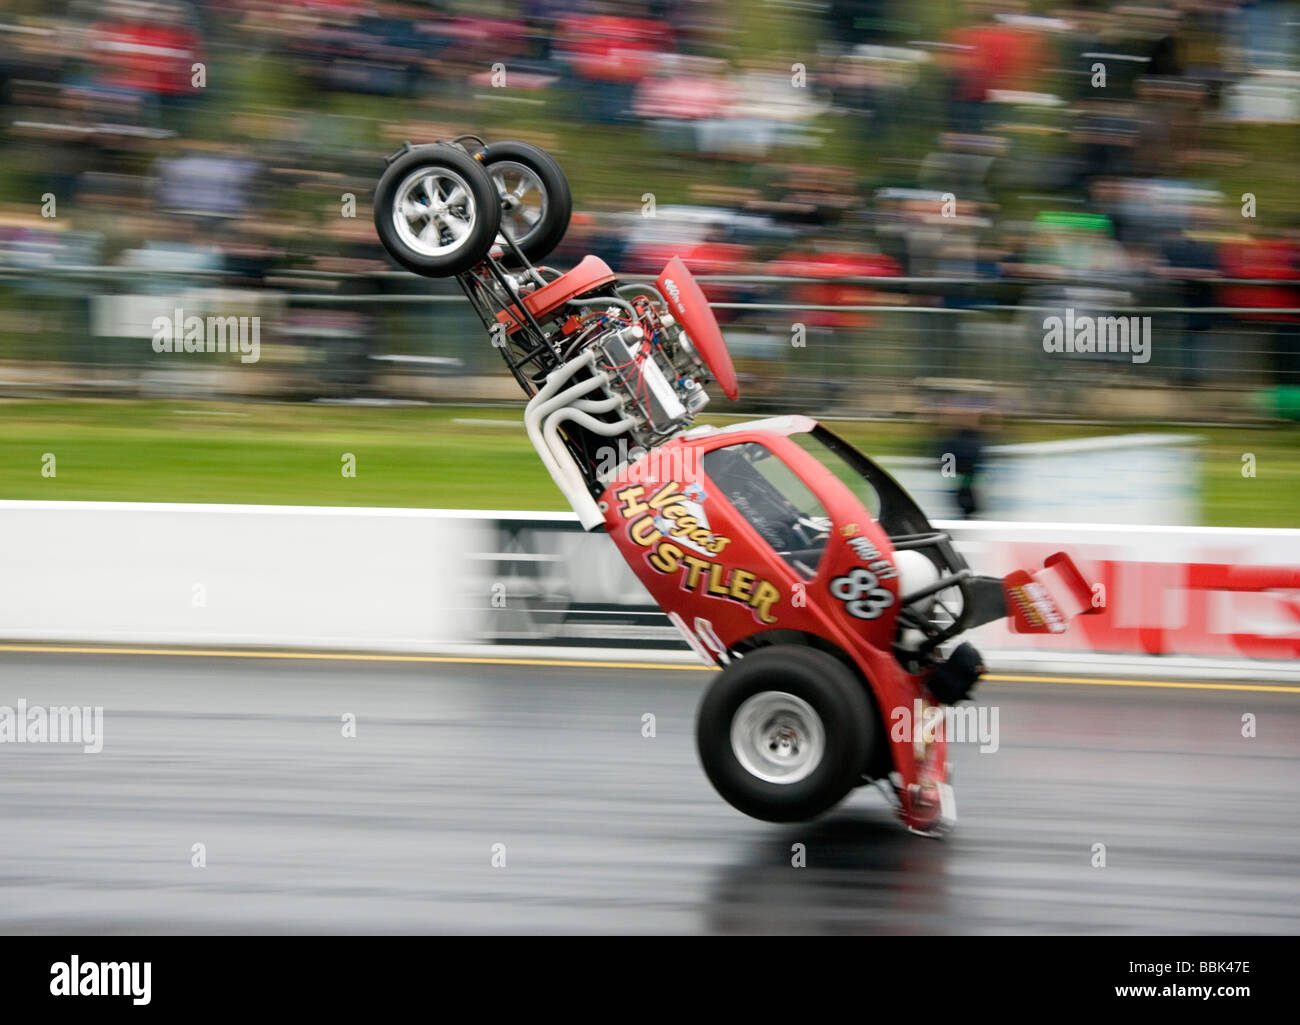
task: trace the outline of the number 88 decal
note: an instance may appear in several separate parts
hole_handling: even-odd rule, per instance
[[[878,618],[884,610],[894,603],[894,595],[889,589],[879,586],[878,576],[867,569],[859,567],[853,569],[846,575],[835,578],[830,585],[830,591],[833,596],[845,603],[846,611],[856,618],[867,620]]]

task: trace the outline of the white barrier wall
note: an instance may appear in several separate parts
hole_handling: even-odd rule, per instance
[[[976,489],[983,518],[1050,523],[1092,523],[1103,513],[1110,521],[1133,524],[1186,524],[1193,521],[1198,512],[1198,437],[1179,434],[1146,433],[1065,440],[988,446]],[[937,458],[887,457],[878,460],[918,503],[932,521],[958,513],[953,493],[956,481],[941,475]]]
[[[583,533],[569,514],[128,503],[0,502],[0,639],[186,645],[247,645],[422,652],[469,644],[684,648],[605,535]],[[1032,568],[1057,549],[1070,552],[1105,604],[1102,614],[1076,619],[1065,636],[1014,635],[1000,622],[977,631],[979,647],[1076,665],[1081,652],[1300,663],[1300,530],[1244,530],[1101,525],[952,522],[936,524],[950,531],[975,571],[1000,577],[1014,568]],[[1245,585],[1232,575],[1242,566],[1261,568]]]
[[[469,514],[419,510],[214,505],[52,502],[0,502],[0,634],[6,639],[70,640],[162,644],[218,644],[407,649],[463,640],[473,625],[455,582],[471,576],[470,553],[495,535],[493,520]]]

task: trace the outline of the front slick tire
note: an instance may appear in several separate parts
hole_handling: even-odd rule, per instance
[[[455,276],[471,269],[485,259],[499,229],[501,209],[496,186],[480,164],[461,150],[443,143],[414,147],[389,164],[376,187],[373,203],[375,226],[382,244],[397,263],[414,273],[436,278]]]
[[[741,812],[765,821],[790,822],[812,818],[838,803],[859,781],[869,762],[873,740],[872,707],[861,682],[848,667],[827,652],[800,645],[776,645],[761,648],[726,666],[705,694],[697,715],[697,748],[706,774],[720,796]]]

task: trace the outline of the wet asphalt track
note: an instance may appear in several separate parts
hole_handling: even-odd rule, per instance
[[[48,745],[0,745],[0,932],[792,932],[806,933],[1300,932],[1300,694],[986,682],[980,696],[999,710],[1001,749],[995,755],[960,746],[954,756],[960,823],[944,842],[910,836],[897,824],[878,791],[862,788],[822,821],[777,827],[739,816],[713,794],[696,761],[691,728],[706,673],[485,665],[8,653],[0,655],[0,704],[103,705],[106,743],[98,756]],[[1257,739],[1241,738],[1241,716],[1257,716]],[[356,739],[341,737],[341,715],[357,715]],[[789,865],[794,843],[806,844],[807,868]],[[207,868],[190,866],[194,843],[206,844]],[[1107,868],[1090,867],[1095,843],[1106,844]],[[505,844],[506,868],[491,867],[492,844]],[[657,737],[642,738],[642,715],[656,715]]]

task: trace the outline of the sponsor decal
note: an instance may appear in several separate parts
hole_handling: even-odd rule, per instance
[[[685,307],[681,300],[680,290],[676,282],[670,278],[665,278],[664,282],[665,290],[675,306],[678,313],[680,314],[685,312]]]
[[[769,624],[778,621],[772,610],[781,598],[781,588],[752,571],[722,563],[712,558],[723,553],[732,539],[711,530],[701,504],[708,497],[699,484],[684,485],[668,482],[648,495],[645,486],[629,486],[616,493],[622,518],[628,522],[627,535],[634,543],[647,550],[646,561],[651,568],[664,575],[679,574],[682,590],[697,591],[706,596],[733,601],[748,607],[758,622]]]
[[[847,539],[848,545],[871,572],[879,579],[892,579],[897,577],[897,569],[888,559],[884,558],[876,547],[866,537],[857,536]]]
[[[1007,578],[1006,591],[1014,606],[1013,613],[1018,624],[1028,631],[1045,630],[1051,633],[1062,633],[1066,631],[1067,624],[1048,591],[1044,586],[1026,575],[1024,580]]]
[[[855,618],[866,620],[877,618],[895,602],[893,592],[886,588],[880,587],[877,575],[865,567],[856,567],[847,574],[836,578],[830,584],[830,594],[844,603],[846,611]]]
[[[856,534],[857,524],[850,524],[841,530],[848,546],[864,565],[854,568],[847,573],[832,580],[829,588],[832,596],[843,602],[848,613],[857,619],[870,620],[877,618],[895,602],[893,591],[879,585],[880,581],[898,577],[897,569],[870,540],[863,536],[849,536]]]

